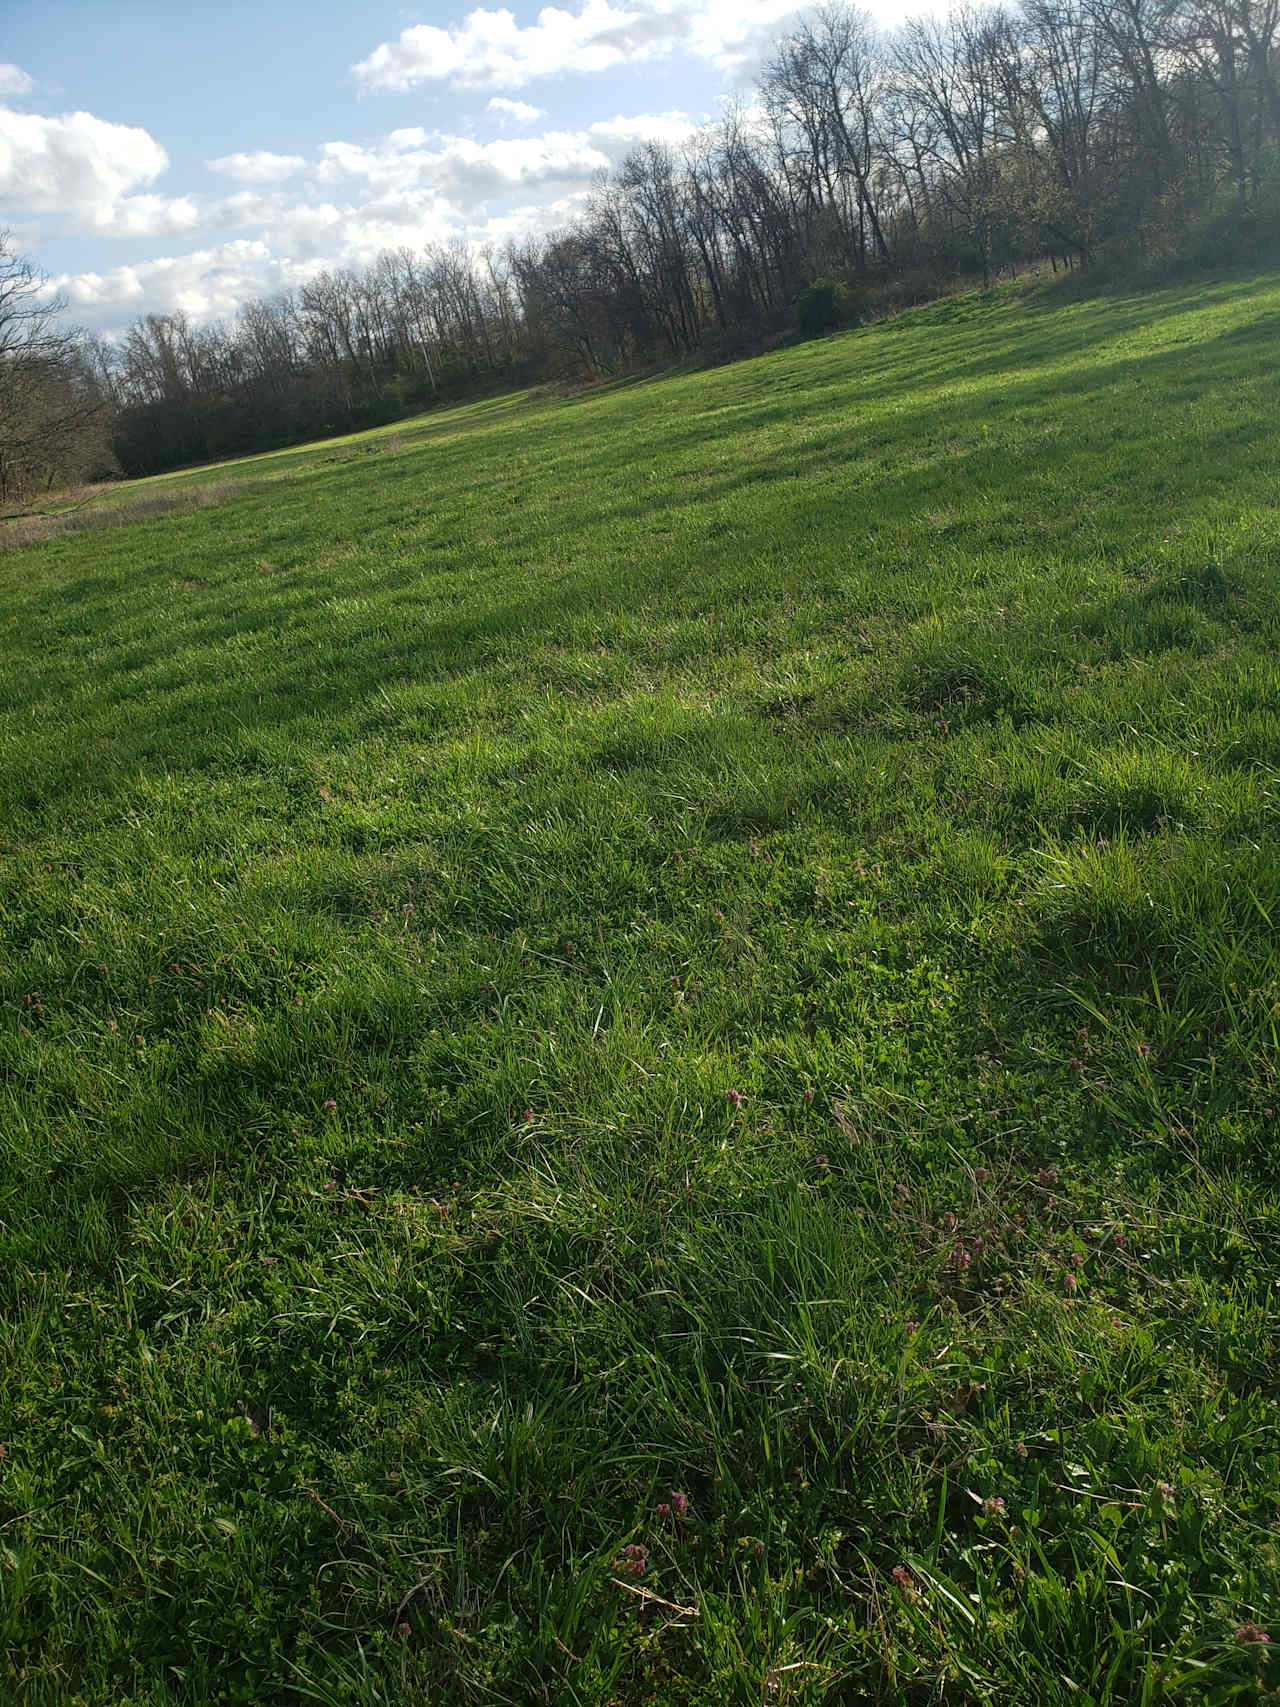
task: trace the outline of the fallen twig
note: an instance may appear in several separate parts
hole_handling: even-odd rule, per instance
[[[637,1585],[628,1583],[616,1577],[610,1577],[610,1581],[615,1586],[644,1600],[658,1605],[681,1616],[691,1618],[700,1618],[699,1609],[681,1606]]]
[[[339,1528],[341,1532],[345,1535],[349,1527],[348,1521],[344,1519],[316,1493],[314,1489],[306,1489],[307,1494],[322,1510],[326,1512]]]

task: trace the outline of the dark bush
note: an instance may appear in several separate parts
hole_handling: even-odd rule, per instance
[[[853,305],[851,293],[842,282],[824,278],[812,282],[796,299],[795,309],[798,327],[804,337],[818,337],[852,318]]]

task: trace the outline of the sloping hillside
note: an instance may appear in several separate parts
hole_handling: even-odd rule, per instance
[[[0,562],[0,1692],[28,1703],[694,1703],[1255,1701],[1280,1687],[1277,1424],[1280,592],[1280,279],[1267,277],[1073,306],[1022,293],[964,299],[738,367],[583,395],[493,402],[366,436],[130,488]]]

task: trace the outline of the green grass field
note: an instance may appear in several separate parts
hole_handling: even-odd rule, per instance
[[[1280,1700],[1280,662],[1280,277],[1073,303],[1019,291],[962,299],[736,367],[581,395],[495,401],[374,434],[128,489],[95,526],[0,553],[0,1700],[17,1703],[670,1704],[1250,1703]]]

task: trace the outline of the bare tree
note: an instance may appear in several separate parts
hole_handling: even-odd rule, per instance
[[[854,259],[864,265],[870,250],[885,265],[891,260],[875,186],[875,168],[884,146],[879,122],[885,90],[885,62],[878,37],[867,15],[836,4],[824,4],[781,42],[762,74],[762,93],[784,131],[789,126],[803,143],[804,200],[810,213],[833,212],[855,246]]]
[[[1001,179],[1011,159],[1020,96],[1016,82],[1019,47],[1010,18],[998,7],[979,12],[961,4],[942,19],[925,19],[906,24],[897,41],[896,82],[900,104],[900,139],[909,143],[921,201],[941,206],[956,232],[973,244],[986,283],[998,254],[998,236],[1003,214]]]
[[[65,301],[50,292],[46,278],[29,259],[17,253],[7,232],[0,232],[0,498],[7,502],[104,470],[111,460],[101,429],[105,421],[105,398],[96,382],[92,360],[78,335],[61,325]]]

